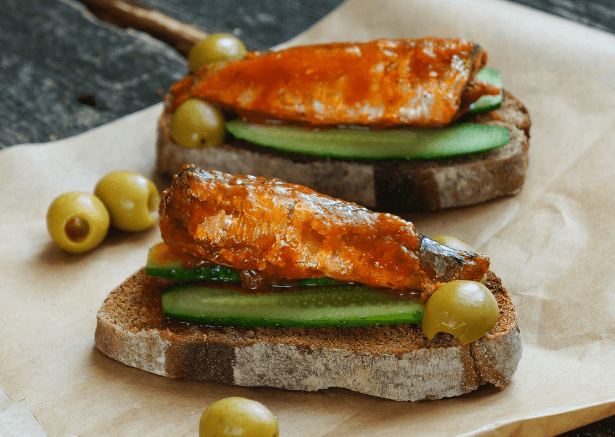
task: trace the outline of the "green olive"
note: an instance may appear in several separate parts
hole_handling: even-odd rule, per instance
[[[189,67],[191,71],[195,71],[201,67],[212,62],[241,59],[247,52],[246,47],[240,39],[233,35],[225,33],[216,33],[210,35],[197,43],[191,50],[188,55]]]
[[[82,253],[91,250],[100,244],[107,234],[110,221],[109,213],[101,200],[93,195],[81,192],[70,192],[57,197],[50,206],[47,215],[47,226],[49,234],[59,247],[71,253]]]
[[[224,133],[224,118],[221,112],[217,108],[205,101],[198,99],[188,99],[177,108],[173,114],[171,124],[171,136],[174,141],[183,146],[189,148],[200,148],[210,146],[218,146],[222,141]]]
[[[458,238],[451,236],[438,236],[433,238],[433,240],[443,245],[453,249],[467,251],[472,252],[476,251],[468,244],[462,240]]]
[[[96,184],[95,195],[99,197],[109,210],[112,226],[122,230],[137,232],[144,230],[152,226],[158,220],[158,207],[160,198],[157,190],[152,181],[137,173],[129,171],[116,171],[105,176]]]
[[[279,426],[276,417],[262,404],[256,401],[239,397],[229,397],[216,402],[210,405],[204,412],[201,417],[199,429],[199,437],[279,437]]]
[[[497,301],[489,289],[479,282],[458,280],[444,284],[433,293],[425,305],[425,310],[422,322],[422,331],[428,339],[432,340],[438,332],[444,332],[453,335],[463,344],[471,343],[479,339],[493,328],[498,321],[499,313]]]

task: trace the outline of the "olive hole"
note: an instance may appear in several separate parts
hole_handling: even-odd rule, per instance
[[[81,242],[86,239],[89,233],[89,225],[87,221],[80,217],[73,217],[66,224],[64,229],[67,237],[73,242],[77,243]]]

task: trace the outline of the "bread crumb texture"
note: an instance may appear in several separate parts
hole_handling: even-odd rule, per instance
[[[502,105],[497,109],[480,115],[465,115],[459,121],[502,126],[510,130],[509,144],[493,150],[454,158],[433,160],[339,160],[278,151],[272,148],[256,145],[228,136],[224,145],[190,150],[175,143],[170,136],[170,125],[172,114],[168,107],[158,120],[157,155],[157,168],[160,173],[172,176],[180,171],[184,163],[191,163],[206,169],[214,169],[233,174],[247,174],[279,178],[287,182],[308,186],[318,192],[357,203],[369,208],[388,211],[432,211],[481,203],[495,198],[517,194],[523,186],[528,163],[530,116],[524,104],[508,91],[504,89]],[[172,96],[168,95],[164,97],[167,103]]]
[[[144,267],[109,294],[98,312],[95,344],[105,354],[125,364],[171,378],[204,379],[245,386],[265,386],[308,391],[339,387],[390,399],[401,400],[434,399],[468,393],[486,382],[504,388],[514,373],[521,355],[522,344],[513,305],[500,280],[493,273],[489,273],[487,286],[494,293],[500,309],[499,321],[489,333],[477,342],[463,346],[451,335],[440,333],[431,342],[425,338],[419,325],[386,325],[356,328],[266,328],[220,327],[179,321],[166,317],[162,311],[161,294],[176,282],[147,275]]]

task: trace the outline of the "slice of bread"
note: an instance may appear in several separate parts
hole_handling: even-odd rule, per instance
[[[217,327],[178,321],[164,316],[161,301],[161,292],[176,282],[147,275],[144,267],[109,294],[98,313],[94,344],[105,354],[127,365],[166,377],[216,381],[243,386],[265,386],[293,390],[313,391],[334,387],[344,388],[371,395],[400,401],[443,398],[467,393],[488,382],[504,389],[515,372],[522,353],[522,342],[513,305],[501,282],[493,273],[489,273],[487,285],[495,295],[500,311],[498,323],[489,333],[476,342],[464,346],[451,335],[440,333],[431,342],[425,338],[419,325],[386,325],[358,328],[263,328]]]
[[[500,197],[518,193],[523,185],[528,161],[530,118],[524,105],[509,92],[504,91],[502,104],[499,109],[473,117],[467,117],[463,120],[503,126],[510,131],[510,142],[501,148],[488,152],[451,159],[420,161],[392,160],[378,161],[328,159],[309,157],[301,154],[280,152],[233,138],[229,135],[227,143],[220,146],[197,149],[184,148],[173,141],[170,135],[170,124],[172,113],[167,109],[172,96],[166,95],[167,107],[158,122],[157,165],[159,172],[171,176],[179,172],[183,164],[194,164],[200,167],[235,174],[249,174],[271,178],[276,177],[289,182],[307,186],[318,192],[357,203],[371,209],[399,212],[406,211],[430,211],[476,204]]]

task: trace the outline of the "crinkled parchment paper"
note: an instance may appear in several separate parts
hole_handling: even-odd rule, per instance
[[[160,239],[157,229],[133,235],[113,231],[101,247],[81,257],[64,253],[49,240],[45,225],[46,209],[55,196],[70,190],[92,191],[99,178],[112,170],[131,169],[154,177],[155,123],[162,106],[156,106],[76,137],[48,144],[15,146],[0,153],[0,385],[15,403],[25,399],[49,436],[155,435],[196,436],[200,414],[208,404],[225,396],[244,396],[264,402],[279,418],[282,436],[307,436],[496,435],[552,435],[615,414],[615,189],[615,37],[498,0],[350,0],[290,44],[327,41],[426,36],[463,37],[479,42],[490,53],[489,65],[502,71],[504,85],[525,102],[532,116],[530,163],[525,187],[520,195],[465,209],[409,217],[425,235],[455,234],[491,257],[493,270],[502,278],[516,305],[526,349],[513,381],[504,392],[487,386],[469,395],[446,400],[412,403],[389,401],[337,389],[313,393],[234,387],[211,383],[169,380],[115,362],[94,349],[95,313],[110,290],[143,265],[148,247]]]

